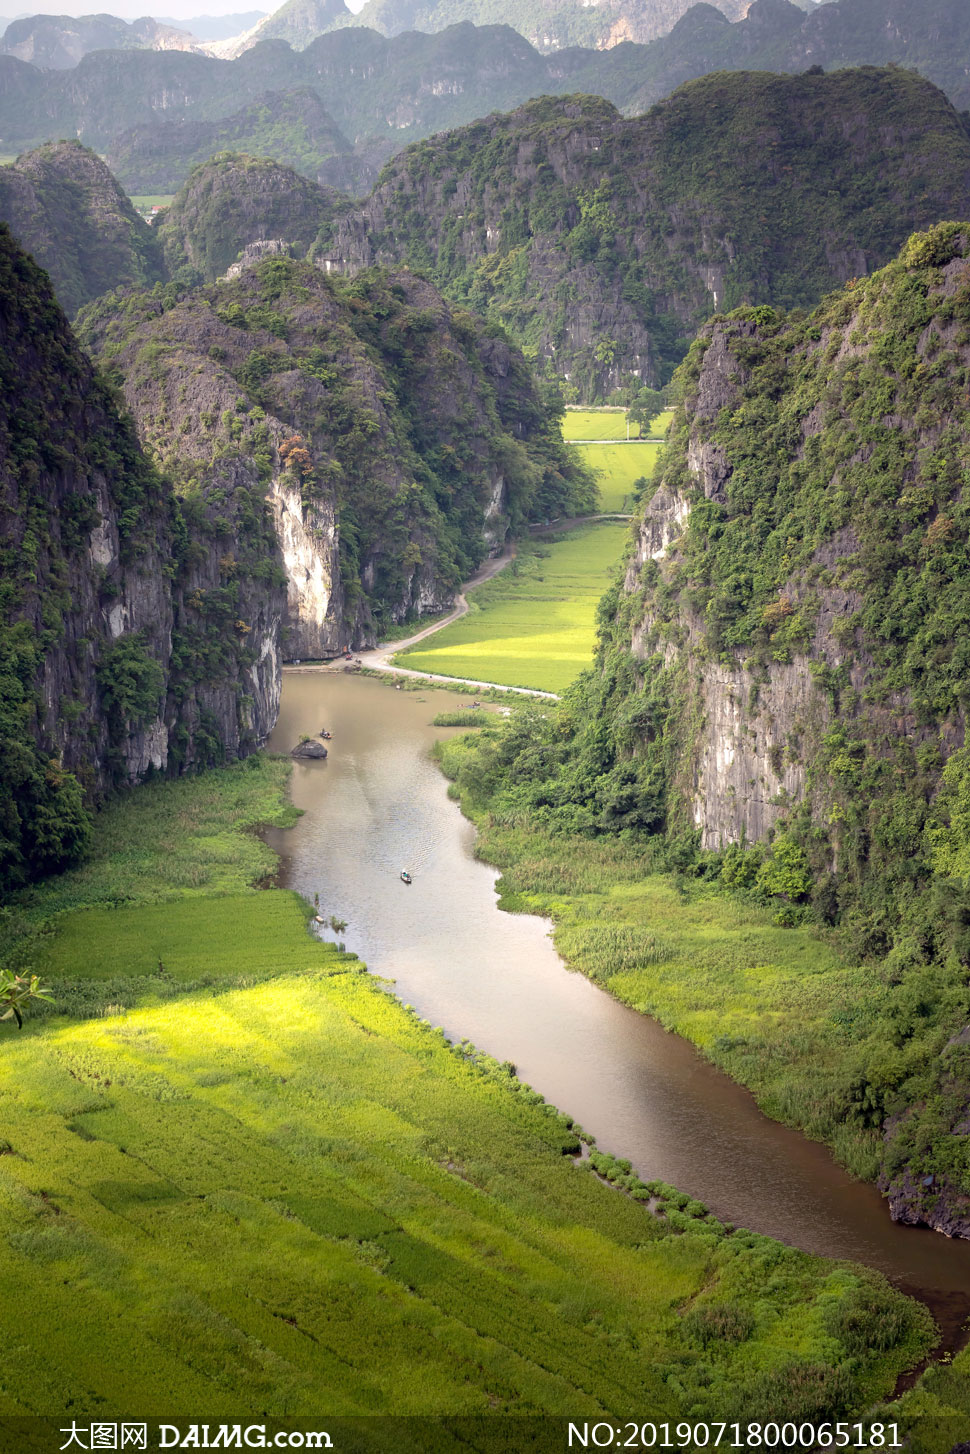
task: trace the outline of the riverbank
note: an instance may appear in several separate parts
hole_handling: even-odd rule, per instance
[[[0,1389],[0,1413],[113,1417],[141,1407],[180,1416],[289,1418],[349,1414],[551,1414],[654,1417],[815,1419],[870,1407],[927,1346],[928,1330],[916,1307],[862,1268],[833,1264],[748,1233],[728,1233],[697,1207],[675,1207],[660,1219],[571,1161],[577,1138],[565,1119],[500,1066],[445,1038],[387,995],[356,961],[306,934],[307,907],[292,893],[254,887],[271,869],[270,853],[250,832],[256,821],[293,821],[283,793],[289,765],[257,758],[247,764],[140,789],[99,815],[95,852],[84,869],[38,887],[4,915],[22,966],[42,969],[54,985],[55,1006],[17,1031],[0,1026],[0,1106],[5,1140],[0,1179],[7,1215],[0,1237],[0,1338],[17,1351],[17,1381]],[[875,1316],[886,1332],[879,1347],[858,1347],[859,1317]],[[396,1447],[427,1446],[402,1427]],[[475,1447],[489,1448],[487,1421]]]
[[[535,815],[493,802],[496,769],[493,749],[487,739],[455,739],[438,749],[440,763],[461,792],[462,807],[479,828],[478,853],[503,872],[498,885],[503,909],[551,917],[556,945],[567,962],[621,1001],[690,1041],[735,1081],[750,1088],[766,1113],[827,1143],[856,1175],[874,1181],[880,1165],[881,1134],[868,1116],[846,1114],[852,1084],[873,1057],[887,1054],[887,996],[869,969],[844,963],[833,937],[806,925],[787,929],[776,923],[770,910],[677,875],[659,872],[649,840],[546,833]],[[932,1368],[902,1405],[911,1413],[940,1404],[956,1429],[970,1427],[970,1353],[967,1349],[969,1288],[962,1293],[932,1300],[946,1325],[948,1350],[963,1350]]]

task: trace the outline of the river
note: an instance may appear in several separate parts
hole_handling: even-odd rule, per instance
[[[720,1218],[828,1257],[851,1258],[877,1269],[930,1304],[951,1347],[970,1308],[970,1243],[894,1224],[877,1189],[849,1178],[823,1146],[763,1116],[750,1094],[703,1060],[690,1045],[566,968],[553,947],[548,920],[498,911],[494,870],[474,859],[475,831],[446,793],[447,784],[428,756],[433,741],[452,732],[430,726],[433,715],[468,700],[442,691],[408,692],[372,678],[305,670],[288,670],[271,750],[287,753],[303,733],[333,732],[327,761],[295,761],[291,796],[303,815],[294,829],[268,831],[265,838],[281,856],[280,881],[311,899],[318,893],[321,914],[348,921],[340,938],[375,974],[394,980],[398,996],[454,1039],[466,1038],[498,1059],[513,1061],[521,1077],[596,1136],[598,1147],[630,1159],[643,1179],[661,1178],[706,1203]],[[410,888],[398,878],[403,867],[414,874]]]

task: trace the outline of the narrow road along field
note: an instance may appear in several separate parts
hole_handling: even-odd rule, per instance
[[[490,682],[558,694],[592,662],[595,633],[595,610],[620,561],[626,537],[626,524],[601,523],[572,529],[565,539],[521,542],[516,557],[500,576],[477,587],[469,602],[469,611],[440,630],[432,643],[407,646],[404,657],[409,667],[471,681]]]

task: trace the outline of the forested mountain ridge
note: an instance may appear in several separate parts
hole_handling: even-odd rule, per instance
[[[162,278],[164,267],[158,240],[150,227],[140,218],[110,171],[94,153],[76,142],[63,141],[20,156],[15,164],[0,168],[0,218],[7,223],[22,246],[51,274],[62,306],[70,315],[89,300],[122,283],[146,287]]]
[[[315,246],[315,258],[350,271],[373,263],[402,263],[426,272],[446,294],[499,320],[524,346],[590,400],[638,373],[650,382],[669,376],[698,324],[711,313],[749,300],[789,306],[812,304],[834,285],[885,263],[911,230],[970,208],[970,136],[960,116],[934,86],[909,72],[865,68],[828,75],[718,74],[690,83],[642,117],[625,121],[608,102],[593,97],[545,98],[411,147],[389,163],[370,199],[329,219]]]
[[[109,296],[84,315],[82,338],[119,373],[140,433],[162,463],[184,480],[203,480],[231,465],[268,496],[290,581],[284,655],[303,658],[374,640],[377,628],[447,606],[462,579],[505,540],[509,527],[592,504],[592,485],[560,441],[556,408],[540,397],[521,355],[471,315],[450,310],[429,285],[410,275],[369,274],[353,281],[330,280],[311,266],[277,258],[196,294]]]
[[[458,24],[429,36],[411,31],[389,39],[362,25],[343,26],[295,52],[282,40],[262,40],[234,61],[177,52],[107,51],[86,55],[72,73],[43,71],[11,56],[0,56],[0,136],[7,151],[28,148],[50,138],[73,136],[104,153],[135,126],[221,120],[268,93],[311,88],[340,131],[356,146],[376,139],[394,148],[498,110],[511,109],[538,95],[580,92],[605,96],[628,115],[641,113],[685,81],[720,69],[801,71],[813,65],[832,66],[892,63],[915,67],[946,91],[956,106],[970,107],[970,80],[961,59],[970,47],[970,13],[961,0],[923,0],[917,11],[907,0],[834,0],[808,15],[786,0],[755,0],[744,19],[731,24],[713,4],[696,4],[668,34],[646,46],[625,42],[606,51],[572,48],[543,56],[510,26]]]

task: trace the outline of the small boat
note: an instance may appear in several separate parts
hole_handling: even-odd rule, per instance
[[[325,729],[321,729],[319,736],[324,740],[331,740],[332,736],[331,732]]]
[[[412,875],[406,870],[401,870],[400,877],[403,882],[410,885],[412,882]]]

